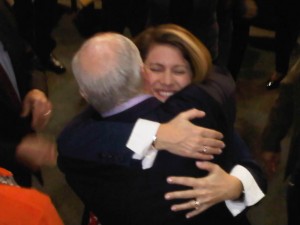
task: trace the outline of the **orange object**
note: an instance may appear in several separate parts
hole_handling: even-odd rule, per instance
[[[8,177],[12,177],[13,175],[11,172],[5,169],[0,167],[0,176]]]
[[[0,184],[0,224],[3,225],[64,225],[54,206],[48,196],[34,189],[30,188],[24,188],[17,186],[11,186],[3,184]]]

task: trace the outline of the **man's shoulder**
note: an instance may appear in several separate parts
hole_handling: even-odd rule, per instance
[[[80,142],[84,142],[86,137],[88,133],[91,133],[92,129],[92,127],[88,124],[92,124],[94,120],[101,120],[101,116],[93,108],[88,106],[84,109],[66,124],[66,125],[59,134],[57,138],[58,147],[61,146],[75,146]],[[87,133],[85,132],[90,131]]]

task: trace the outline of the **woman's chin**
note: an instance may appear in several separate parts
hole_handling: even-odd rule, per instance
[[[158,94],[154,95],[159,101],[164,102],[171,96],[167,96],[157,95]]]

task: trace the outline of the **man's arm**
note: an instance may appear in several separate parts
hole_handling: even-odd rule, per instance
[[[261,141],[262,141],[261,151],[261,156],[264,163],[267,174],[271,177],[277,170],[279,165],[281,148],[280,144],[282,140],[287,134],[291,126],[293,118],[294,107],[293,103],[295,100],[293,97],[293,85],[289,84],[282,84],[280,87],[280,92],[269,114],[268,120],[266,125],[262,133]]]

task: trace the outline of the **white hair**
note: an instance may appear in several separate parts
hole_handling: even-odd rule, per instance
[[[72,69],[81,91],[86,100],[96,109],[100,112],[104,112],[113,108],[114,107],[127,101],[131,98],[142,92],[141,68],[143,63],[138,50],[131,40],[122,35],[114,33],[100,33],[86,41],[75,55],[72,61]]]

